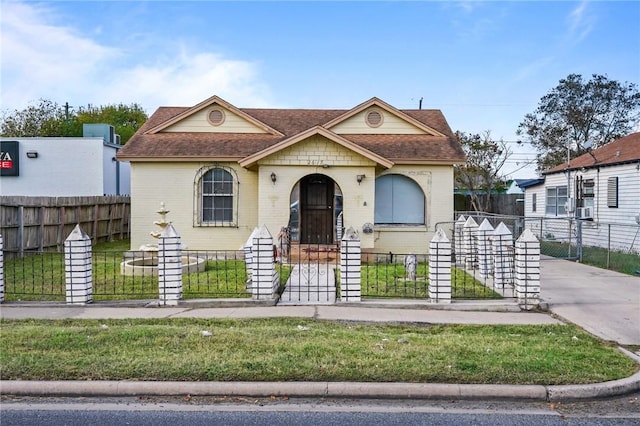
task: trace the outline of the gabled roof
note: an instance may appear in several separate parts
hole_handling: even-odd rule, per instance
[[[202,110],[215,104],[222,106],[238,115],[253,124],[267,132],[276,135],[283,136],[281,133],[251,116],[245,113],[216,95],[211,97],[190,108],[186,109],[170,119],[163,122],[158,125],[147,130],[146,133],[153,134],[165,129],[178,122]]]
[[[160,107],[117,154],[118,159],[129,161],[237,161],[248,165],[265,153],[275,152],[314,134],[320,134],[380,164],[457,164],[465,162],[465,155],[458,141],[440,110],[398,110],[375,97],[351,110],[337,109],[291,109],[237,108],[215,95],[193,107]],[[268,133],[223,133],[163,131],[174,124],[216,103],[265,130]],[[424,131],[419,134],[337,134],[328,128],[346,120],[372,105],[398,117]]]
[[[410,123],[429,134],[436,136],[444,136],[443,134],[408,115],[381,100],[376,97],[373,97],[336,118],[325,124],[323,127],[330,129],[340,123],[371,107],[375,106],[399,117]]]
[[[640,131],[621,138],[607,144],[593,151],[570,160],[569,166],[565,162],[546,171],[542,174],[550,174],[562,172],[566,170],[585,169],[604,166],[609,166],[633,162],[640,162]]]
[[[315,135],[320,135],[340,145],[369,159],[376,163],[388,168],[393,167],[393,162],[388,160],[383,157],[372,152],[320,126],[316,126],[291,138],[281,141],[274,145],[245,158],[238,162],[240,165],[247,168],[255,164],[261,159]]]

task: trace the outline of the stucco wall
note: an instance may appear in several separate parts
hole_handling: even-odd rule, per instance
[[[387,170],[376,166],[374,162],[320,136],[316,136],[261,160],[256,171],[249,171],[234,163],[220,164],[234,169],[238,175],[240,208],[237,227],[194,227],[194,177],[204,163],[134,163],[132,170],[132,249],[154,241],[148,233],[156,229],[152,222],[158,219],[157,211],[162,201],[171,212],[168,217],[182,237],[183,242],[191,249],[238,249],[247,239],[254,227],[264,224],[275,238],[280,228],[289,224],[290,197],[295,185],[305,176],[316,173],[328,176],[336,182],[343,194],[343,215],[345,228],[352,227],[360,233],[363,248],[379,252],[412,253],[427,253],[428,243],[433,236],[436,223],[451,220],[453,213],[453,167],[447,166],[399,165]],[[425,226],[374,226],[374,233],[366,234],[362,231],[364,223],[374,223],[375,197],[375,177],[392,173],[400,174],[415,180],[425,195]],[[364,175],[362,182],[358,183],[357,175]],[[276,183],[272,182],[271,173],[276,175]]]
[[[238,194],[240,206],[237,227],[202,227],[194,226],[195,201],[194,188],[194,178],[201,167],[212,163],[190,163],[186,162],[166,163],[143,163],[137,162],[132,165],[131,194],[131,249],[138,249],[142,244],[157,243],[148,233],[159,229],[152,223],[159,219],[157,212],[162,201],[170,212],[167,216],[182,238],[182,242],[191,250],[235,250],[241,247],[257,224],[257,173],[245,170],[236,163],[219,163],[220,166],[230,167],[237,173],[239,184]]]
[[[375,163],[372,161],[321,136],[316,136],[272,155],[260,161],[259,183],[259,223],[266,224],[268,229],[275,235],[282,226],[288,225],[289,215],[290,195],[297,182],[305,176],[316,173],[330,177],[338,184],[343,195],[343,222],[346,229],[350,227],[360,231],[364,223],[373,223]],[[373,247],[373,235],[361,233],[362,247]],[[359,185],[357,181],[357,174],[366,176]],[[274,185],[270,177],[272,172],[276,174],[277,180]]]
[[[439,222],[451,221],[453,216],[453,168],[449,166],[398,165],[382,172],[378,175],[393,174],[401,174],[414,180],[421,188],[425,196],[425,225],[415,226],[375,225],[374,242],[376,252],[391,252],[404,254],[413,253],[428,253],[428,242],[434,237],[435,225]]]

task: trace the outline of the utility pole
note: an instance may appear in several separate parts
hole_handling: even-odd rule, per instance
[[[72,106],[71,107],[67,101],[64,106],[65,108],[65,118],[67,122],[69,119],[69,109],[73,107]]]

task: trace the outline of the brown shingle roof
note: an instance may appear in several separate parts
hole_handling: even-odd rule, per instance
[[[268,134],[245,134],[174,132],[147,134],[148,130],[160,125],[189,109],[185,107],[160,107],[118,153],[118,158],[129,160],[144,159],[156,159],[162,161],[184,159],[240,159],[259,152],[315,126],[321,126],[349,112],[351,110],[298,109],[266,109],[240,108],[240,110],[261,122],[281,132],[284,136]],[[390,160],[405,160],[411,162],[447,162],[451,163],[464,161],[464,153],[440,110],[400,110],[405,114],[446,136],[381,134],[375,135],[340,135],[344,138]]]
[[[585,168],[590,168],[600,166],[611,165],[637,161],[640,161],[640,131],[621,138],[607,144],[591,152],[591,154],[587,153],[570,160],[570,170]],[[565,162],[546,171],[542,174],[551,174],[561,172],[567,170],[567,163]]]

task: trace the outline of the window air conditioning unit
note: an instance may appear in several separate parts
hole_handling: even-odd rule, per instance
[[[577,218],[582,219],[593,219],[593,207],[582,207],[577,209]]]

